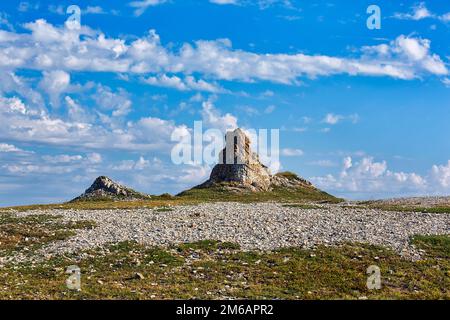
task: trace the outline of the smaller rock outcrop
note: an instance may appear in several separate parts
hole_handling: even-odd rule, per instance
[[[70,202],[81,201],[110,200],[131,200],[148,199],[152,198],[148,195],[141,193],[117,183],[105,176],[99,176],[94,182],[83,194],[76,198]]]
[[[271,187],[292,188],[315,188],[311,182],[298,176],[294,173],[287,171],[285,172],[281,172],[271,176]]]

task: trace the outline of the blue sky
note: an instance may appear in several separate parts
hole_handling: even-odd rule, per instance
[[[194,121],[203,121],[205,128],[231,129],[237,126],[244,128],[280,129],[280,170],[294,171],[330,193],[352,199],[368,199],[400,196],[450,194],[450,68],[449,64],[450,6],[444,1],[288,1],[267,0],[163,1],[73,1],[1,1],[0,13],[0,205],[59,202],[71,199],[88,187],[95,177],[104,175],[149,194],[176,193],[206,180],[212,167],[205,164],[174,165],[169,155],[175,143],[170,138],[173,132],[191,132]],[[381,30],[368,30],[366,8],[372,4],[381,7]],[[81,7],[81,29],[68,28],[66,10],[71,4]]]

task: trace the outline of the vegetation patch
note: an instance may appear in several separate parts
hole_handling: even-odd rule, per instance
[[[178,249],[182,251],[197,250],[212,251],[223,250],[239,250],[240,248],[241,247],[237,244],[228,242],[223,242],[212,240],[205,240],[201,241],[198,241],[198,242],[182,244],[177,247]]]
[[[286,172],[280,172],[275,175],[277,176],[287,178],[289,180],[297,180],[299,179],[298,175],[294,173],[289,171],[284,171]]]
[[[415,262],[403,259],[395,253],[382,247],[349,243],[336,247],[321,246],[314,249],[287,248],[270,252],[242,251],[235,245],[212,241],[203,241],[166,248],[147,247],[133,242],[123,242],[101,249],[90,250],[81,254],[56,257],[37,265],[26,265],[6,266],[0,270],[0,299],[225,299],[229,298],[244,299],[450,299],[450,262],[448,258],[449,236],[426,237],[418,236],[412,240],[415,245],[427,252],[423,261]],[[64,272],[69,265],[77,265],[81,270],[81,291],[70,290],[64,285],[68,275]],[[366,285],[367,279],[367,268],[373,264],[381,268],[381,290],[369,290]]]
[[[377,201],[364,201],[359,203],[359,204],[370,208],[377,209],[385,211],[408,212],[431,213],[440,213],[445,214],[450,213],[450,206],[439,206],[427,207],[411,205],[391,204],[384,204]]]
[[[10,213],[0,213],[0,255],[11,255],[18,252],[27,253],[31,253],[48,243],[59,240],[63,240],[75,235],[75,230],[95,228],[95,224],[90,221],[59,222],[61,216],[43,215],[31,215],[23,217],[18,217]]]
[[[194,188],[183,192],[178,197],[182,199],[188,199],[200,202],[228,201],[245,203],[262,202],[274,201],[281,202],[303,202],[307,201],[312,202],[338,203],[344,201],[325,192],[312,187],[295,188],[275,187],[272,191],[264,192],[253,192],[245,191],[236,192],[230,191],[228,185],[216,184],[217,185],[207,188]]]
[[[170,200],[163,198],[154,197],[154,198],[147,200],[121,201],[112,201],[111,199],[107,199],[98,201],[78,201],[59,204],[37,205],[21,206],[6,208],[4,209],[13,209],[20,212],[35,210],[49,210],[56,209],[69,210],[67,209],[76,210],[104,210],[117,209],[123,210],[145,208],[154,208],[169,207],[177,205],[195,205],[199,203],[199,201],[188,199],[182,199]]]
[[[272,191],[266,192],[247,192],[249,191],[235,192],[231,191],[226,184],[218,184],[209,188],[194,188],[183,192],[176,196],[172,196],[165,194],[158,196],[153,196],[151,199],[139,200],[115,201],[107,198],[85,201],[77,201],[59,204],[22,206],[7,208],[3,210],[13,209],[20,212],[24,211],[35,210],[65,209],[86,210],[128,209],[145,208],[168,208],[179,205],[195,205],[207,202],[234,202],[249,203],[274,201],[279,202],[290,202],[295,203],[306,202],[329,203],[340,203],[344,199],[337,198],[325,192],[312,187],[291,188],[279,187],[275,187]]]
[[[323,207],[317,205],[309,204],[284,204],[283,207],[296,208],[308,210],[323,209]]]
[[[173,209],[169,207],[162,207],[154,209],[155,212],[169,212],[173,211]]]
[[[412,237],[412,243],[420,248],[425,251],[427,255],[437,258],[450,259],[450,237],[445,235],[441,236],[430,236],[419,235]]]

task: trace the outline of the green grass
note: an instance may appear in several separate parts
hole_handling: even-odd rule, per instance
[[[24,253],[31,254],[36,250],[48,243],[59,240],[63,240],[75,235],[75,231],[81,229],[86,229],[95,228],[95,223],[88,221],[60,222],[60,216],[42,215],[32,215],[24,217],[18,217],[9,213],[0,213],[0,255],[11,255],[19,252]]]
[[[281,202],[309,202],[338,203],[344,201],[312,186],[300,186],[295,188],[275,187],[272,191],[264,192],[253,192],[242,190],[239,192],[230,191],[230,184],[225,182],[208,188],[193,188],[183,192],[175,196],[165,193],[158,196],[153,196],[149,199],[125,200],[118,199],[112,200],[108,197],[91,199],[84,199],[58,204],[18,206],[0,209],[4,211],[12,209],[20,211],[56,209],[96,210],[113,209],[155,208],[155,211],[164,211],[169,207],[176,205],[194,205],[199,203],[224,201],[241,202],[245,203],[274,201]],[[281,172],[276,175],[291,180],[301,180],[295,173],[289,172]]]
[[[4,212],[12,209],[21,212],[35,210],[67,209],[84,210],[96,210],[119,209],[128,210],[126,209],[147,208],[157,208],[174,206],[179,205],[194,205],[200,202],[190,199],[170,199],[156,197],[148,200],[124,201],[113,201],[109,200],[93,201],[84,201],[70,202],[59,204],[32,205],[11,207],[2,209]]]
[[[193,250],[202,250],[206,251],[227,250],[227,249],[232,250],[239,250],[240,246],[237,244],[226,242],[222,242],[211,240],[202,240],[204,241],[200,241],[193,243],[187,243],[177,246],[178,250],[184,251]]]
[[[18,211],[61,209],[90,210],[121,209],[150,208],[156,208],[155,211],[170,211],[170,207],[181,205],[195,205],[206,202],[237,202],[248,203],[273,201],[282,202],[292,202],[296,203],[303,202],[338,203],[344,200],[332,196],[329,194],[312,187],[307,187],[294,189],[284,188],[274,188],[274,190],[269,192],[246,192],[238,193],[229,191],[224,185],[217,185],[208,189],[195,188],[184,192],[177,196],[171,196],[166,194],[159,196],[155,196],[148,200],[122,201],[113,201],[109,199],[104,199],[97,201],[82,201],[70,202],[59,204],[37,205],[19,206],[0,209],[6,211],[12,209]]]
[[[426,207],[416,206],[400,205],[380,204],[375,201],[366,201],[359,203],[364,206],[385,211],[408,212],[432,213],[450,213],[450,206],[442,206]]]
[[[186,191],[180,194],[178,198],[194,200],[201,202],[214,201],[228,201],[249,203],[254,202],[264,202],[271,201],[286,202],[313,201],[335,203],[341,202],[343,200],[332,196],[329,194],[312,187],[296,188],[287,188],[277,187],[268,192],[243,192],[237,193],[228,190],[226,184],[218,184],[209,188],[194,188]]]
[[[322,209],[322,207],[317,205],[309,204],[284,204],[283,207],[296,208],[308,210]]]
[[[423,251],[423,260],[415,262],[403,259],[391,250],[382,247],[351,243],[330,247],[321,246],[314,249],[287,248],[270,252],[252,251],[242,251],[237,244],[207,240],[168,247],[150,247],[131,242],[123,242],[111,245],[106,249],[96,249],[59,256],[37,263],[6,264],[0,268],[0,299],[221,299],[225,298],[248,299],[357,299],[361,297],[372,299],[450,299],[450,236],[425,236],[419,235],[412,238],[410,242]],[[316,209],[314,202],[338,202],[338,199],[314,189],[289,190],[281,189],[268,193],[237,195],[217,189],[195,189],[189,194],[176,198],[165,196],[144,201],[124,202],[82,202],[58,205],[21,207],[15,209],[24,210],[48,208],[83,209],[126,209],[147,207],[159,212],[170,211],[173,205],[195,204],[207,201],[233,201],[250,202],[275,200],[285,202],[284,206],[306,209]],[[73,236],[76,230],[94,228],[94,224],[88,221],[74,222],[62,222],[59,216],[41,215],[32,215],[20,218],[8,212],[0,212],[0,256],[9,256],[18,253],[31,255],[44,245]],[[65,269],[71,265],[78,265],[82,272],[82,290],[78,293],[65,287]],[[381,268],[382,290],[368,290],[366,286],[367,275],[366,270],[372,264]],[[136,278],[136,273],[142,274],[144,279]]]
[[[160,208],[153,209],[157,212],[169,212],[173,211],[173,209],[168,207],[162,207]]]
[[[97,249],[87,251],[80,260],[80,253],[56,257],[36,265],[24,264],[13,267],[8,265],[0,269],[0,299],[220,299],[225,298],[248,299],[357,299],[363,297],[371,299],[450,299],[450,263],[448,256],[450,241],[448,236],[427,237],[419,236],[412,240],[417,247],[426,250],[425,260],[416,262],[405,260],[392,251],[381,247],[357,244],[346,244],[336,247],[320,247],[313,249],[286,248],[269,252],[251,251],[241,251],[237,245],[212,241],[203,241],[166,248],[148,247],[132,242],[124,242],[109,246],[108,250]],[[82,291],[77,292],[65,288],[66,268],[71,265],[78,265],[81,270]],[[368,290],[366,286],[367,277],[366,270],[372,264],[381,268],[381,290]],[[143,274],[143,279],[136,278],[136,273]]]
[[[412,238],[412,243],[425,251],[429,255],[436,258],[450,259],[450,236],[429,236],[417,235]]]
[[[275,175],[278,176],[286,178],[290,180],[295,180],[299,179],[298,175],[294,173],[289,171],[284,171],[286,172],[280,172]]]

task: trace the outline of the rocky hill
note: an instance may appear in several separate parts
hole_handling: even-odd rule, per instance
[[[259,159],[258,155],[251,150],[249,137],[240,128],[226,134],[226,147],[220,152],[218,164],[213,169],[209,179],[202,184],[178,194],[175,198],[181,198],[199,200],[266,201],[270,200],[281,201],[316,201],[339,202],[340,200],[316,188],[308,181],[290,172],[284,172],[273,175],[270,171]],[[104,176],[97,178],[91,186],[81,195],[70,202],[107,200],[118,201],[147,200],[152,197],[119,184]],[[152,198],[159,199],[164,196]]]
[[[249,137],[239,128],[232,132],[228,132],[226,136],[226,146],[221,152],[219,156],[219,162],[213,169],[209,179],[205,182],[189,190],[183,192],[178,196],[187,197],[222,197],[229,193],[237,195],[244,195],[249,199],[257,198],[263,200],[272,198],[289,199],[297,199],[339,201],[336,198],[316,188],[308,181],[290,172],[285,172],[272,175],[269,169],[261,163],[257,154],[251,151],[251,143]]]
[[[94,182],[83,194],[76,198],[70,202],[83,201],[112,200],[124,200],[128,201],[135,200],[148,199],[152,198],[148,195],[141,193],[117,183],[105,176],[99,176]]]

